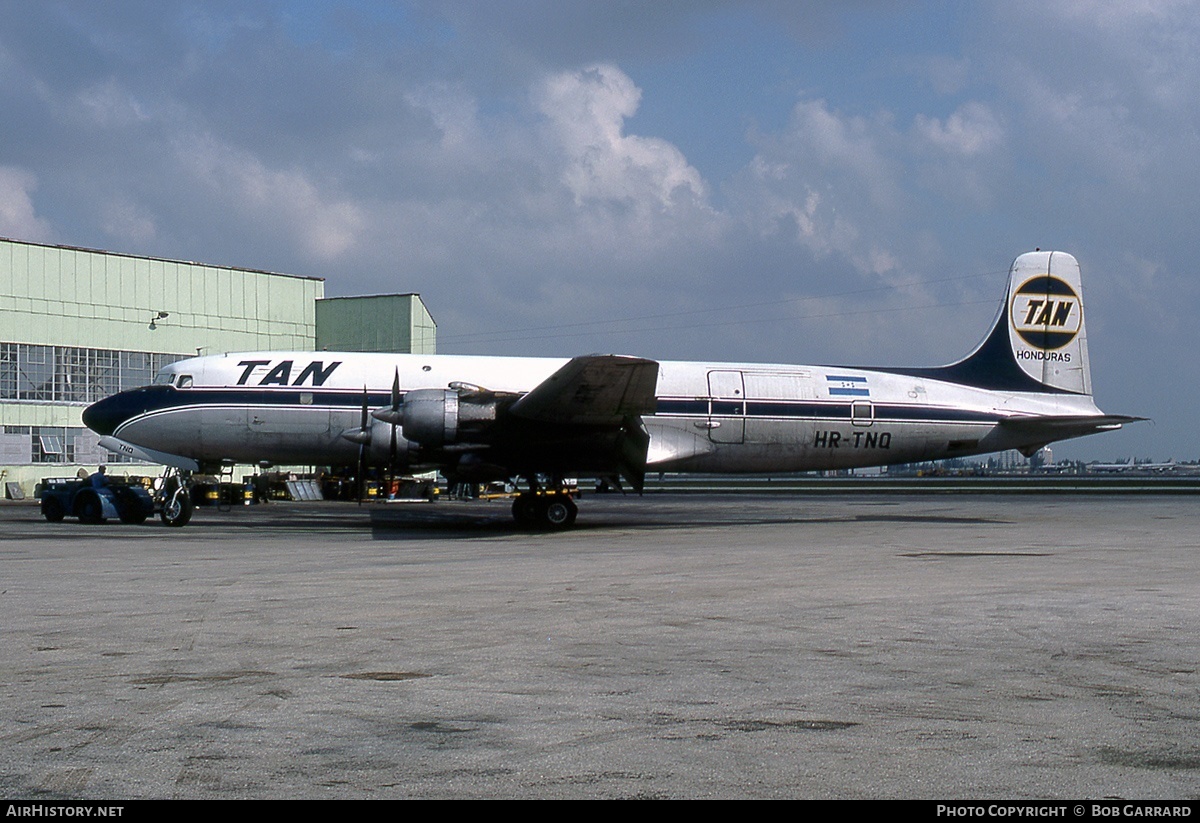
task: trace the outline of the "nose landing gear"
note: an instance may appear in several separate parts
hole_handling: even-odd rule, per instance
[[[160,502],[159,515],[161,522],[170,527],[183,527],[189,522],[195,509],[190,492],[190,472],[169,468],[163,474],[156,502]]]

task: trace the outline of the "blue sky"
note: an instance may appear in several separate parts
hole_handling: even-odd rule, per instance
[[[1011,258],[1035,247],[1069,250],[1083,266],[1094,386],[1102,409],[1152,417],[1155,423],[1056,446],[1056,456],[1090,459],[1200,459],[1196,422],[1197,186],[1200,181],[1200,10],[1195,2],[700,2],[123,2],[0,2],[0,235],[324,277],[328,295],[418,291],[437,319],[442,352],[562,355],[611,350],[660,358],[924,366],[956,360],[979,342],[996,310]]]

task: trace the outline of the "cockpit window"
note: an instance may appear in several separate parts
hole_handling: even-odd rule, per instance
[[[184,389],[192,388],[193,382],[193,378],[191,375],[184,374],[180,375],[176,384],[177,388]]]
[[[156,385],[167,385],[172,384],[176,375],[174,372],[166,371],[161,371],[155,375],[153,383]]]

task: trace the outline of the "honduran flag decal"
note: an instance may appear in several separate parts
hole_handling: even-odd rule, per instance
[[[828,393],[833,396],[869,397],[870,393],[867,378],[863,376],[837,375],[826,375]]]

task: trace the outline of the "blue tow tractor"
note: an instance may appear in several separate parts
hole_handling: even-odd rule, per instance
[[[164,524],[177,527],[185,525],[191,517],[194,508],[186,487],[169,485],[163,490],[153,495],[140,484],[110,480],[101,474],[101,480],[90,479],[50,480],[43,487],[41,498],[41,512],[48,522],[59,522],[68,516],[77,517],[82,523],[101,524],[112,517],[125,524],[140,524],[157,513]]]

